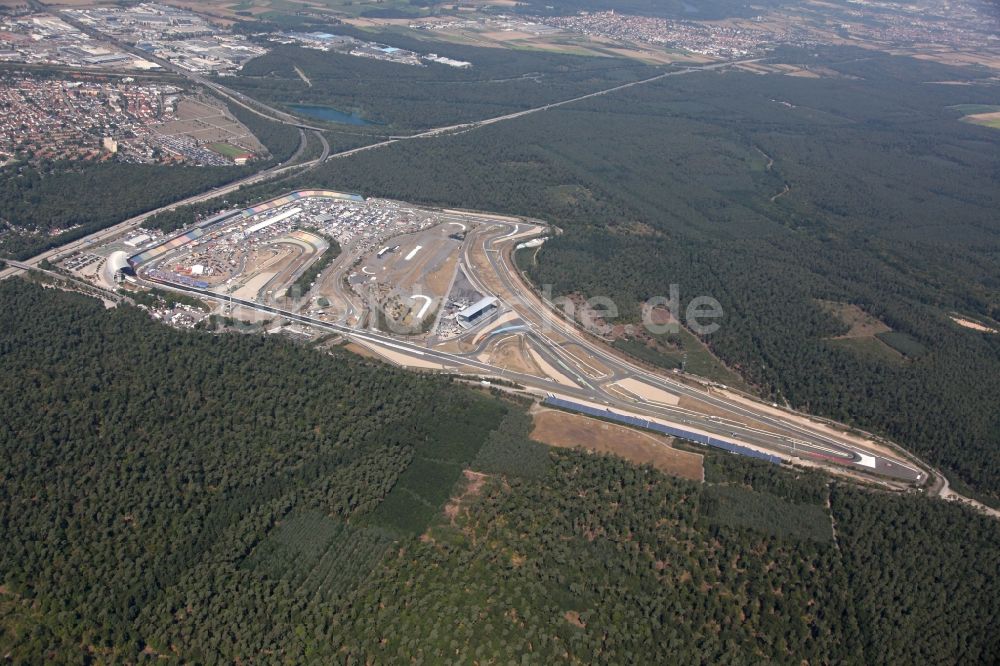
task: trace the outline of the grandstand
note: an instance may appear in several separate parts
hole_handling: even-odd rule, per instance
[[[242,213],[244,217],[251,217],[260,213],[277,208],[304,198],[316,197],[329,198],[355,202],[364,202],[365,198],[360,195],[345,193],[327,190],[301,190],[270,200],[249,208],[245,209]]]
[[[103,275],[105,282],[109,285],[114,285],[120,283],[127,276],[134,276],[134,272],[129,262],[129,258],[127,253],[123,251],[117,251],[109,255],[104,264],[103,269]]]

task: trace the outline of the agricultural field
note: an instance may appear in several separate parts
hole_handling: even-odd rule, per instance
[[[960,105],[954,105],[948,108],[962,114],[961,121],[992,128],[1000,129],[1000,106],[995,105],[977,104],[964,104]]]
[[[434,40],[477,47],[544,52],[601,58],[627,58],[648,64],[661,65],[679,62],[706,62],[712,60],[699,55],[629,40],[619,40],[567,30],[509,17],[498,18],[487,15],[470,16],[467,12],[451,20],[435,16],[407,21],[406,31],[402,33],[402,26],[392,26],[393,30],[414,38],[429,41]],[[350,24],[371,30],[386,29],[391,21],[359,17],[347,20]]]
[[[157,133],[163,136],[185,136],[227,157],[232,157],[243,152],[261,154],[266,152],[265,148],[249,129],[224,108],[191,98],[183,98],[177,102],[176,119],[155,127]],[[229,148],[232,154],[223,148],[223,144],[231,144]]]

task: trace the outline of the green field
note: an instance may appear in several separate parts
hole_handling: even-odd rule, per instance
[[[877,334],[876,338],[901,354],[909,358],[917,358],[927,354],[928,348],[911,336],[897,331],[891,331]]]
[[[495,402],[474,398],[463,404],[437,405],[429,421],[431,427],[422,438],[413,442],[415,455],[405,471],[399,476],[392,488],[378,507],[365,519],[365,523],[403,535],[414,535],[422,533],[440,512],[465,467],[469,466],[476,458],[491,433],[503,422],[505,410]],[[459,419],[463,425],[462,429],[454,426]]]
[[[904,362],[904,355],[896,349],[876,337],[865,337],[861,338],[853,338],[831,339],[824,342],[833,349],[846,350],[866,360],[897,364]]]
[[[477,455],[471,466],[475,470],[488,473],[529,478],[539,478],[545,475],[551,465],[551,461],[548,447],[530,439],[533,424],[530,416],[520,411],[513,410],[505,416],[498,429],[490,433],[488,439]]]
[[[961,120],[968,123],[993,128],[1000,128],[1000,118],[992,117],[980,117],[986,114],[993,114],[1000,113],[1000,106],[987,104],[960,104],[947,107],[956,111],[962,114]]]
[[[228,158],[233,159],[238,156],[250,152],[245,149],[223,142],[218,142],[216,143],[212,143],[207,146],[210,150]]]
[[[993,128],[1000,128],[1000,118],[994,118],[988,119],[971,117],[966,120],[973,124]]]
[[[956,110],[966,116],[989,113],[1000,112],[1000,106],[996,105],[982,104],[959,104],[950,106],[947,108]]]
[[[654,335],[654,347],[635,339],[620,339],[613,342],[614,347],[642,361],[668,370],[681,369],[688,373],[745,390],[750,388],[739,375],[730,370],[712,354],[705,344],[683,326],[676,335]]]

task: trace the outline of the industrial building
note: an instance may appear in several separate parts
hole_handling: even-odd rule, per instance
[[[499,306],[499,300],[495,297],[487,296],[482,298],[478,301],[463,309],[457,313],[457,318],[460,324],[467,327],[472,325],[489,312],[495,309]]]

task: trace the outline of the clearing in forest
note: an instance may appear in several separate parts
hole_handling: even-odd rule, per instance
[[[847,332],[829,339],[831,345],[849,350],[866,357],[896,363],[922,356],[927,352],[926,347],[917,339],[901,331],[896,331],[855,304],[831,301],[817,300],[818,304],[850,328]]]
[[[846,333],[836,337],[836,339],[853,339],[873,337],[879,334],[893,330],[881,321],[854,304],[833,301],[817,300],[818,304],[829,313],[851,328]]]
[[[704,473],[701,455],[673,448],[668,438],[581,416],[552,410],[539,410],[534,415],[534,426],[531,438],[548,445],[563,448],[581,448],[588,451],[614,454],[636,464],[649,464],[667,474],[697,481],[703,481]]]
[[[993,128],[1000,129],[1000,106],[981,104],[964,104],[960,105],[955,105],[950,108],[965,114],[960,119],[961,121]]]

